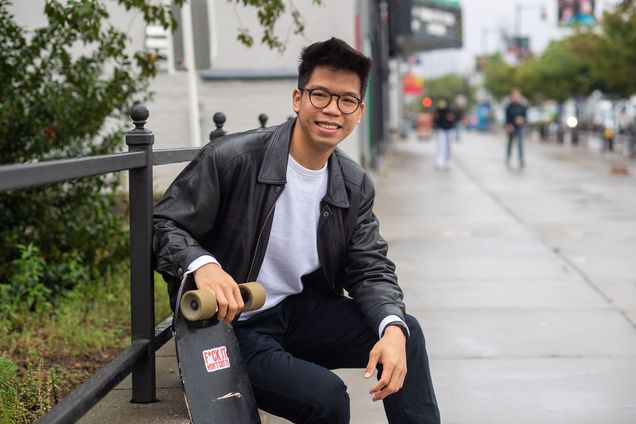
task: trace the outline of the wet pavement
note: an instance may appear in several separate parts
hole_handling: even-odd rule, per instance
[[[504,165],[504,134],[463,133],[462,142],[453,144],[453,164],[448,171],[433,168],[434,143],[412,139],[396,142],[388,153],[379,172],[374,176],[377,191],[376,210],[403,288],[408,312],[419,318],[426,336],[435,386],[444,423],[577,423],[635,424],[636,418],[636,183],[634,163],[619,155],[605,156],[588,149],[528,142],[525,168]],[[147,405],[130,405],[130,383],[128,378],[79,422],[86,423],[126,423],[139,420],[145,423],[188,423],[179,382],[172,340],[161,350],[157,363],[159,403]],[[338,370],[348,386],[352,400],[352,423],[386,423],[381,404],[371,402],[361,370]],[[626,166],[631,175],[614,175],[610,170],[617,165]],[[266,415],[264,424],[287,422]]]

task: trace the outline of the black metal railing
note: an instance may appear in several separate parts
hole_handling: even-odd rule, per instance
[[[66,397],[37,422],[44,424],[73,423],[80,418],[125,378],[132,373],[132,403],[150,403],[156,401],[155,352],[172,337],[171,326],[172,317],[167,318],[155,327],[154,290],[152,257],[153,166],[191,161],[198,152],[200,148],[170,149],[153,151],[154,134],[144,126],[150,113],[143,105],[133,107],[130,115],[136,127],[126,133],[125,140],[129,150],[125,153],[32,163],[0,166],[0,192],[129,170],[130,267],[131,301],[131,345],[83,384]],[[209,135],[210,141],[225,134],[223,128],[226,118],[223,113],[217,112],[213,118],[216,128]],[[261,128],[265,127],[268,117],[261,113],[258,118]]]
[[[155,352],[172,337],[170,326],[170,316],[155,328],[154,289],[152,262],[152,250],[153,166],[190,161],[198,152],[199,148],[176,149],[153,151],[154,134],[144,127],[149,114],[145,106],[137,105],[133,109],[130,115],[136,127],[126,133],[125,139],[129,149],[126,153],[34,163],[0,166],[0,192],[128,170],[129,174],[129,190],[131,305],[131,345],[92,377],[60,402],[48,413],[40,419],[39,423],[74,423],[127,376],[132,373],[132,403],[147,403],[156,401]]]

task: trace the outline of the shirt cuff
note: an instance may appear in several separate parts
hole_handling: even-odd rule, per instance
[[[221,267],[219,263],[213,256],[209,255],[204,255],[199,257],[190,263],[184,276],[185,277],[205,265],[211,263],[215,264]]]
[[[401,318],[396,315],[389,315],[383,319],[380,323],[379,328],[379,334],[381,338],[384,332],[384,331],[389,324],[397,324],[401,326],[405,330],[407,337],[410,336],[410,332],[405,322]]]

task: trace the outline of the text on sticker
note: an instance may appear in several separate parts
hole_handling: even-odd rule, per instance
[[[230,367],[230,361],[227,354],[227,349],[225,346],[221,346],[221,347],[209,349],[202,352],[207,372],[212,372],[228,368]]]

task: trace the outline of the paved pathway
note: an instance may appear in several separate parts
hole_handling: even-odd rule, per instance
[[[503,163],[503,135],[464,134],[463,142],[454,145],[455,162],[449,171],[436,171],[432,165],[432,142],[398,141],[385,160],[383,170],[375,177],[377,188],[376,210],[405,292],[408,311],[419,318],[427,337],[433,375],[444,423],[488,424],[591,423],[634,424],[636,420],[636,181],[631,162],[632,176],[614,176],[609,171],[612,164],[625,159],[600,157],[592,153],[561,146],[529,143],[526,169],[508,168]],[[110,422],[187,423],[171,342],[158,357],[159,404],[131,405],[128,380],[124,382],[80,422],[85,423]],[[386,423],[380,404],[370,402],[360,370],[340,371],[352,394],[352,423]],[[264,423],[284,423],[279,419],[265,416]]]

